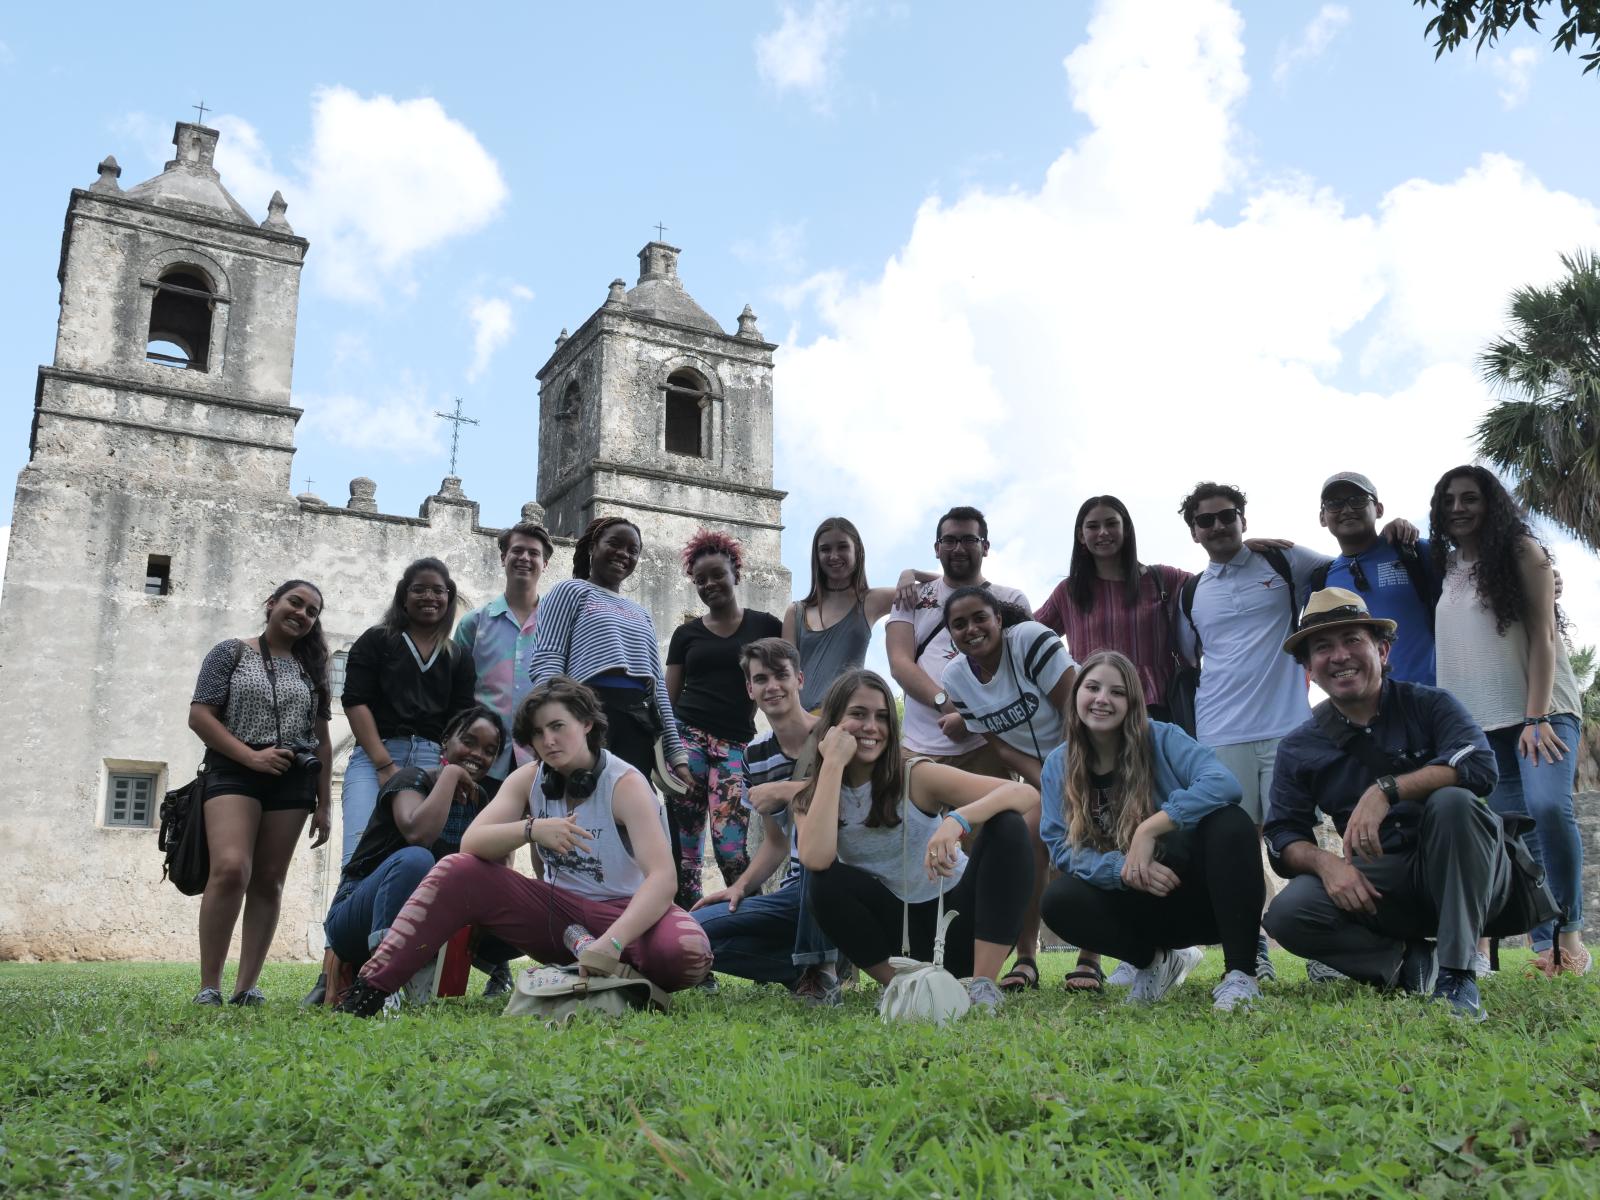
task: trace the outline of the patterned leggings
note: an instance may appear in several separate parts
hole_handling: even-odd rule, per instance
[[[598,936],[627,908],[628,898],[597,901],[469,854],[459,853],[445,856],[420,883],[394,919],[386,936],[360,971],[360,977],[384,992],[395,993],[459,930],[472,924],[544,964],[569,964],[574,958],[563,942],[563,933],[570,924],[579,923]],[[625,948],[621,958],[665,991],[677,991],[700,982],[711,970],[711,949],[704,931],[688,913],[673,905],[651,928]]]
[[[703,843],[708,817],[716,862],[727,885],[735,881],[749,865],[747,846],[749,810],[744,807],[746,784],[745,745],[716,738],[689,725],[680,723],[680,731],[694,784],[681,798],[668,795],[666,802],[677,837],[677,904],[688,910],[702,897]]]

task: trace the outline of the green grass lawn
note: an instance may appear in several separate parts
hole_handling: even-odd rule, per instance
[[[0,1195],[138,1196],[723,1196],[1303,1195],[1600,1196],[1600,981],[1526,979],[1518,953],[1483,988],[1491,1020],[1476,1027],[1452,1021],[1435,1007],[1346,984],[1313,989],[1284,954],[1281,980],[1257,1011],[1223,1016],[1208,1007],[1219,964],[1215,952],[1180,992],[1152,1010],[1062,993],[1063,956],[1048,956],[1044,989],[1009,1004],[998,1020],[969,1020],[944,1029],[880,1024],[870,988],[831,1012],[804,1011],[780,992],[725,982],[721,994],[680,996],[672,1014],[581,1021],[560,1031],[500,1015],[501,1001],[450,1000],[396,1020],[363,1022],[295,1009],[315,970],[297,965],[268,968],[266,1010],[193,1009],[193,966],[0,964]]]

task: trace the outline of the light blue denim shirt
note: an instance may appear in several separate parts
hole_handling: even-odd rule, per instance
[[[1242,793],[1238,782],[1210,751],[1174,725],[1151,720],[1152,762],[1156,794],[1164,798],[1160,805],[1180,830],[1192,829],[1206,816],[1227,804],[1238,804]],[[1041,835],[1054,866],[1102,889],[1123,889],[1121,874],[1126,855],[1120,851],[1102,851],[1069,845],[1065,808],[1066,754],[1068,747],[1064,744],[1046,757],[1041,776]]]

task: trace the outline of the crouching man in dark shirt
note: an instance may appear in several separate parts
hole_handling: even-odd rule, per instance
[[[1372,617],[1359,594],[1332,587],[1310,597],[1299,630],[1283,643],[1329,698],[1278,747],[1265,834],[1273,867],[1291,881],[1272,903],[1263,922],[1269,933],[1294,954],[1320,961],[1357,980],[1427,994],[1450,1003],[1453,1012],[1479,1021],[1485,1016],[1471,967],[1480,932],[1507,902],[1511,873],[1500,821],[1482,800],[1498,780],[1495,760],[1484,735],[1459,702],[1440,689],[1385,678],[1397,623]],[[1332,818],[1343,839],[1343,858],[1319,849],[1313,833],[1318,808]]]

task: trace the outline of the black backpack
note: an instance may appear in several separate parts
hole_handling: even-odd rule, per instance
[[[206,766],[203,761],[195,779],[183,786],[166,792],[161,804],[157,847],[164,857],[162,878],[173,883],[182,894],[192,896],[203,892],[209,877],[209,851],[204,822],[204,797]],[[231,671],[236,670],[244,649],[243,642],[235,641],[233,646]]]

